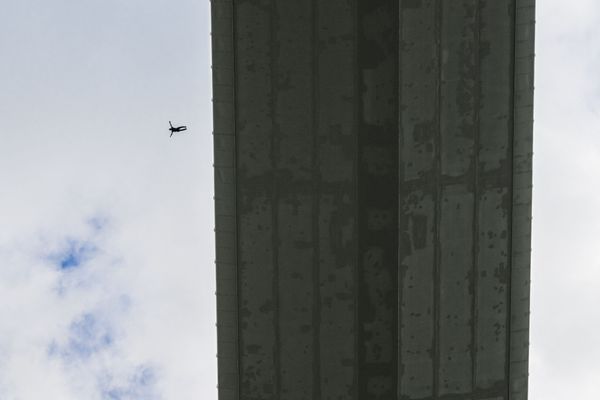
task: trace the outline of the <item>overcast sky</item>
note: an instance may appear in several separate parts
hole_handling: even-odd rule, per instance
[[[0,0],[0,317],[0,400],[216,399],[213,209],[209,0]],[[530,400],[600,399],[600,343],[600,252],[600,73],[600,4],[595,0],[540,0],[538,4],[535,123],[533,269]],[[166,123],[187,123],[190,133],[169,140]]]
[[[211,112],[211,96],[209,0],[0,0],[0,400],[192,399],[216,399],[216,359]],[[168,121],[188,124],[189,133],[169,140]]]
[[[530,400],[600,399],[600,251],[600,138],[600,3],[596,0],[578,0],[569,2],[558,0],[537,0],[534,156],[533,249],[531,335]]]

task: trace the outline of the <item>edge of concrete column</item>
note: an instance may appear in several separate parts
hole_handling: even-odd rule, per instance
[[[218,371],[218,400],[239,400],[239,356],[237,250],[236,185],[235,99],[234,17],[234,7],[233,0],[211,0],[212,50],[213,118],[215,214],[216,268],[217,345]]]
[[[528,395],[529,326],[530,304],[531,236],[532,171],[534,64],[535,11],[535,0],[516,0],[515,5],[514,62],[513,160],[512,231],[510,301],[509,396],[509,400],[526,400]]]

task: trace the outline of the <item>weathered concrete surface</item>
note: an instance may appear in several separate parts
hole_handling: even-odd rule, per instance
[[[533,70],[534,0],[238,0],[213,0],[213,64],[219,385],[220,400],[431,399],[518,400],[527,398]]]

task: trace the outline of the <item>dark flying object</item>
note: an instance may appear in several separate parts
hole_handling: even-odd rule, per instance
[[[173,133],[178,132],[186,131],[187,129],[187,127],[185,126],[173,127],[173,126],[170,120],[169,122],[170,126],[169,130],[171,131],[170,137],[172,137]]]

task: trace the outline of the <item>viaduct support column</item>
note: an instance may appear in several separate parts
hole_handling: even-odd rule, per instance
[[[533,87],[534,0],[212,0],[215,197],[217,261],[217,313],[220,400],[522,400],[527,399]]]

